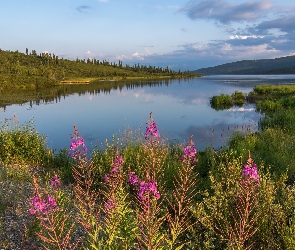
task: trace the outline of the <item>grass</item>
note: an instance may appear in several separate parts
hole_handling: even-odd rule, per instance
[[[160,79],[158,80],[164,79],[168,79],[175,78],[175,76],[171,75],[146,75],[142,76],[138,75],[140,76],[119,76],[95,77],[97,78],[89,77],[84,78],[82,77],[67,77],[62,80],[64,81],[75,82],[75,81],[79,82],[83,82],[90,81],[88,82],[95,81],[100,81],[98,80],[105,81],[110,80],[114,81],[123,80],[128,80],[153,79]],[[181,76],[176,76],[179,78],[181,78]],[[195,76],[190,76],[193,77],[197,77]]]
[[[0,161],[4,164],[19,164],[40,165],[44,166],[49,163],[52,157],[52,151],[46,147],[46,137],[38,133],[34,126],[34,121],[32,120],[27,122],[23,124],[19,124],[18,120],[15,115],[12,119],[6,119],[0,123]]]

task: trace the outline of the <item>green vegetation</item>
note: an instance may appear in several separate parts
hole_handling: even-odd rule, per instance
[[[284,57],[272,59],[249,60],[235,61],[237,62],[228,63],[212,67],[203,68],[193,71],[195,73],[210,75],[220,75],[249,74],[295,74],[295,56],[288,56]]]
[[[187,77],[198,76],[198,74],[193,74],[187,71],[186,72],[174,71],[168,68],[141,65],[137,64],[132,66],[128,65],[123,65],[121,61],[114,63],[103,60],[92,59],[82,60],[78,59],[74,60],[69,60],[61,58],[53,54],[43,53],[38,54],[33,49],[29,54],[26,48],[26,54],[18,52],[4,51],[0,49],[0,91],[11,89],[41,89],[59,85],[61,80],[67,80],[72,81],[76,80],[91,81],[95,79],[106,80],[135,79],[133,78],[168,78]]]
[[[48,149],[46,145],[46,137],[41,135],[37,131],[34,126],[33,120],[20,125],[16,117],[10,119],[5,119],[4,121],[0,121],[0,160],[3,164],[7,164],[11,163],[16,164],[40,165],[45,166],[52,153]]]
[[[36,217],[27,226],[27,232],[23,232],[24,238],[39,238],[44,245],[51,249],[63,249],[47,239],[51,235],[55,235],[57,241],[66,249],[74,249],[74,243],[81,243],[77,249],[131,249],[143,246],[148,249],[270,249],[293,250],[295,241],[295,133],[294,86],[278,86],[264,85],[255,87],[247,97],[247,101],[251,100],[264,105],[259,108],[265,113],[265,117],[259,122],[259,132],[249,134],[235,133],[229,140],[227,146],[219,149],[209,148],[201,152],[196,152],[192,140],[187,145],[175,144],[167,144],[165,138],[159,139],[156,124],[152,119],[145,134],[131,135],[113,140],[107,144],[105,149],[95,149],[87,158],[79,146],[85,147],[83,138],[75,127],[70,151],[73,158],[65,150],[53,155],[44,145],[44,137],[39,135],[32,125],[25,125],[3,123],[0,135],[1,153],[4,147],[7,152],[1,154],[0,163],[0,181],[15,183],[35,180],[35,187],[39,195],[49,195],[57,204],[51,203],[51,210],[39,214],[34,210]],[[54,190],[51,186],[44,188],[45,183],[49,183],[50,177],[56,174],[61,178],[64,189]],[[8,210],[13,199],[6,196],[0,203],[0,214]],[[44,173],[38,177],[39,186],[34,178],[26,178],[37,165]],[[21,172],[21,165],[27,165],[28,170],[26,175],[12,173]],[[238,100],[245,97],[236,91],[230,98]],[[5,233],[4,225],[0,218],[0,236]],[[74,235],[77,227],[84,232],[81,237]],[[34,145],[28,144],[30,140],[34,141]],[[34,241],[37,246],[41,241]],[[133,177],[131,186],[130,176]]]
[[[291,98],[294,97],[295,93],[295,86],[293,85],[274,85],[265,84],[261,85],[255,86],[252,92],[250,92],[247,98],[252,102],[254,102],[261,99],[266,100],[274,100],[280,99],[282,98],[281,102],[282,101],[289,97]]]
[[[231,95],[226,94],[222,94],[218,96],[213,96],[210,100],[211,107],[217,110],[227,109],[233,106],[234,105],[241,106],[244,104],[245,96],[242,92],[236,91]]]
[[[251,150],[256,160],[259,159],[263,160],[265,166],[268,166],[270,172],[278,176],[284,173],[288,172],[288,182],[293,183],[295,180],[295,121],[294,103],[295,85],[282,85],[278,86],[270,85],[260,85],[255,87],[252,92],[251,91],[245,100],[251,103],[255,103],[258,111],[264,112],[265,116],[259,123],[259,133],[250,134],[246,135],[236,134],[230,139],[228,143],[229,147],[234,149],[241,154],[246,154],[247,149]]]

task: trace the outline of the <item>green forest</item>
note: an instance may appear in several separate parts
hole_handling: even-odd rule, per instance
[[[30,52],[26,47],[26,52],[22,53],[18,51],[5,51],[0,49],[0,91],[11,89],[39,89],[59,85],[62,80],[81,80],[85,81],[100,80],[116,80],[142,78],[173,78],[199,76],[198,74],[187,71],[181,72],[180,70],[176,71],[169,69],[168,66],[164,68],[160,67],[141,65],[137,64],[131,65],[127,64],[123,65],[122,60],[116,63],[105,60],[89,59],[80,59],[72,60],[60,58],[54,54],[48,53],[42,53],[38,54],[34,49]]]

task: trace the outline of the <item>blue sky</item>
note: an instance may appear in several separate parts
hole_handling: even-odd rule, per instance
[[[26,48],[37,51],[37,53],[48,52],[67,59],[86,58],[93,58],[114,62],[123,61],[123,64],[141,64],[165,67],[167,66],[175,70],[192,70],[245,59],[261,59],[281,57],[295,54],[295,0],[289,0],[182,0],[17,0],[0,0],[0,49],[7,50],[25,52]]]

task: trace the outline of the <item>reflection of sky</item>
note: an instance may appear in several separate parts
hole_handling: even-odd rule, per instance
[[[59,101],[31,107],[27,104],[21,106],[17,105],[8,106],[6,112],[0,112],[0,119],[12,117],[15,113],[21,122],[27,121],[34,117],[36,128],[42,134],[48,135],[48,145],[53,148],[59,148],[68,147],[70,142],[70,135],[73,131],[73,124],[76,124],[81,135],[85,137],[86,144],[90,148],[94,145],[104,144],[106,137],[110,140],[112,135],[129,128],[136,130],[141,127],[143,132],[150,112],[153,111],[153,118],[157,123],[161,134],[181,142],[187,142],[192,134],[198,148],[202,148],[206,145],[220,146],[224,143],[228,135],[242,126],[251,126],[251,129],[257,129],[257,123],[260,117],[255,111],[255,106],[236,107],[222,111],[216,111],[210,107],[209,101],[212,96],[224,93],[230,94],[237,90],[247,93],[253,88],[244,84],[229,85],[224,82],[208,78],[199,78],[187,80],[175,80],[168,86],[164,85],[151,87],[149,86],[129,88],[125,87],[105,93],[92,94],[88,93],[80,95],[76,94],[67,96]]]

